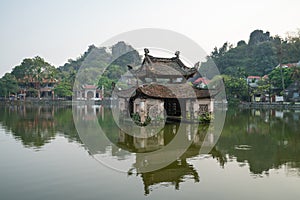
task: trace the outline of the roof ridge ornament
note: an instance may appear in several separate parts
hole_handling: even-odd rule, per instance
[[[180,52],[181,51],[176,51],[175,54],[176,58],[179,58]]]
[[[144,49],[145,55],[146,56],[150,53],[149,49],[146,48]]]

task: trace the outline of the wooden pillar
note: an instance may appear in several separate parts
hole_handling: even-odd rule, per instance
[[[184,99],[183,99],[180,101],[181,107],[182,105],[181,109],[182,113],[181,114],[183,119],[186,119],[186,104],[188,102]]]
[[[141,123],[144,123],[146,120],[146,113],[147,115],[145,108],[146,110],[146,106],[145,103],[146,105],[145,101],[141,101],[140,104],[140,112],[139,112]]]
[[[194,118],[194,104],[193,106],[194,102],[195,101],[190,101],[190,114],[192,121]]]

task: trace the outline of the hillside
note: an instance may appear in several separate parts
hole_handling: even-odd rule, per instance
[[[300,59],[300,31],[296,34],[288,36],[284,39],[276,35],[272,37],[269,32],[265,32],[261,30],[255,30],[250,34],[248,42],[240,40],[235,47],[228,42],[225,42],[222,47],[218,48],[216,46],[208,57],[206,62],[201,63],[201,70],[204,76],[208,73],[210,67],[214,62],[217,66],[221,74],[230,75],[236,77],[245,77],[251,75],[262,76],[269,73],[280,63],[297,63]]]

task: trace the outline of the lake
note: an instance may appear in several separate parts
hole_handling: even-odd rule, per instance
[[[300,199],[300,134],[299,127],[300,111],[294,110],[231,109],[226,110],[226,118],[221,135],[215,136],[212,132],[215,127],[207,125],[168,123],[162,125],[162,129],[154,130],[139,129],[132,135],[122,129],[115,123],[111,109],[100,106],[63,106],[49,106],[29,105],[25,106],[0,106],[0,199],[6,200],[13,199],[41,199],[45,200],[62,199],[129,199],[238,199],[250,200],[257,199]],[[179,127],[182,127],[184,134],[178,139],[186,142],[184,146],[177,145],[174,149],[173,141],[177,138]],[[106,134],[101,134],[97,131],[99,127]],[[166,147],[173,145],[173,150],[166,150]],[[126,126],[130,131],[132,126]],[[73,116],[72,111],[78,114]]]

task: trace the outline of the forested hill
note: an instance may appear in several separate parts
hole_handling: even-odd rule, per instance
[[[290,35],[283,39],[278,36],[271,36],[269,32],[265,32],[261,30],[255,30],[250,35],[248,42],[243,40],[239,41],[235,47],[228,42],[224,43],[222,47],[218,48],[216,46],[208,57],[206,62],[201,63],[202,73],[205,77],[205,73],[213,63],[212,60],[216,64],[221,74],[225,74],[237,77],[244,77],[250,75],[255,75],[262,76],[269,73],[280,63],[297,63],[300,59],[300,31],[296,34]]]
[[[140,62],[140,58],[134,48],[131,46],[122,41],[121,41],[110,47],[96,47],[95,45],[91,45],[89,46],[87,51],[85,52],[75,60],[69,59],[68,62],[58,68],[62,71],[72,71],[70,70],[78,71],[80,67],[84,65],[88,65],[97,68],[103,68],[105,67],[115,59],[124,54],[128,52],[135,51],[131,58],[130,62]]]
[[[68,79],[74,79],[75,76],[79,69],[88,69],[89,72],[84,74],[87,76],[92,76],[90,77],[86,77],[87,81],[86,83],[93,84],[97,84],[97,78],[99,79],[99,77],[91,77],[96,74],[102,74],[106,68],[106,73],[110,74],[110,79],[116,79],[120,74],[124,73],[127,69],[127,65],[130,64],[135,65],[139,65],[141,61],[141,58],[136,50],[131,46],[122,41],[117,43],[111,47],[97,47],[94,45],[90,45],[87,51],[75,60],[69,59],[68,62],[58,68],[62,75],[64,77]]]
[[[16,94],[25,89],[32,96],[39,96],[39,89],[44,86],[43,80],[55,80],[56,83],[54,87],[55,94],[62,97],[71,97],[75,78],[77,75],[77,80],[82,81],[82,83],[102,86],[103,84],[106,88],[110,88],[113,81],[117,81],[123,73],[124,74],[127,70],[127,65],[130,64],[134,66],[141,64],[141,58],[137,51],[131,46],[122,41],[110,47],[97,47],[93,45],[89,46],[87,51],[85,52],[75,60],[69,59],[67,63],[57,68],[38,56],[31,58],[25,58],[20,65],[14,67],[11,73],[6,73],[0,80],[0,97],[6,97],[12,94]],[[84,73],[78,73],[79,70],[85,70]]]
[[[123,42],[119,42],[111,47],[97,47],[93,45],[89,46],[86,52],[74,60],[70,59],[64,65],[57,68],[51,65],[42,58],[38,56],[34,58],[25,58],[20,65],[14,67],[11,73],[6,73],[0,80],[0,97],[9,96],[9,94],[18,94],[22,89],[30,92],[31,96],[38,96],[39,91],[43,84],[43,80],[56,80],[54,87],[55,95],[65,97],[71,97],[76,75],[77,77],[78,86],[88,84],[97,85],[99,88],[104,86],[108,92],[111,88],[112,82],[118,82],[122,74],[127,73],[127,65],[139,66],[141,62],[141,57],[133,47]],[[242,40],[238,42],[235,46],[227,42],[220,48],[215,47],[205,62],[200,63],[200,75],[212,80],[215,73],[210,73],[211,65],[216,64],[223,78],[228,93],[243,100],[247,99],[249,94],[242,94],[241,91],[245,91],[246,85],[245,78],[250,75],[254,76],[256,75],[261,76],[268,75],[272,84],[272,88],[281,88],[283,91],[287,86],[300,77],[298,68],[292,69],[290,68],[279,71],[274,68],[279,64],[294,63],[299,62],[300,58],[300,29],[297,33],[289,35],[284,39],[278,36],[271,36],[269,32],[265,32],[261,30],[256,30],[251,33],[247,42]],[[78,73],[79,70],[84,70],[84,73]]]

